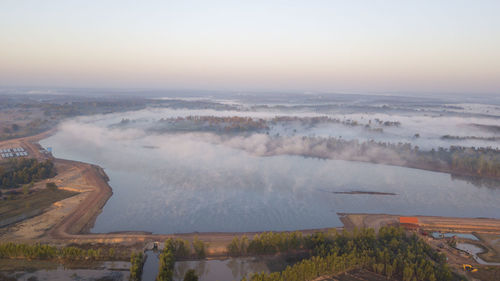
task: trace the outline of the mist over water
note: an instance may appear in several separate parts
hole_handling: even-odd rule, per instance
[[[148,109],[140,111],[87,117],[71,120],[62,124],[58,133],[42,141],[42,145],[53,147],[55,157],[94,163],[102,166],[110,178],[113,194],[96,221],[93,232],[139,230],[160,233],[283,230],[306,229],[341,226],[336,212],[386,213],[500,218],[500,188],[478,187],[461,180],[454,180],[447,174],[376,164],[309,158],[286,155],[262,157],[260,142],[271,136],[262,134],[224,138],[213,133],[199,132],[152,134],[145,130],[161,118],[195,115],[242,116],[269,118],[288,113],[265,111],[260,112],[195,110]],[[451,131],[467,122],[490,123],[490,119],[467,120],[454,117],[433,118],[424,116],[414,118],[384,115],[384,120],[401,120],[402,128],[392,128],[394,139],[412,135],[417,127],[422,130],[421,144],[432,148],[437,145],[433,136],[447,128]],[[335,128],[295,128],[295,132],[282,129],[281,134],[308,135],[312,134],[339,135],[346,138],[360,138],[356,131],[339,125]],[[337,194],[333,191],[371,191],[395,193],[395,196]],[[139,121],[126,128],[111,128],[123,118]],[[292,116],[324,116],[314,112],[301,112]],[[390,134],[382,135],[391,139]]]

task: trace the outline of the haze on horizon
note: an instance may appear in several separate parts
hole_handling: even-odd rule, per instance
[[[49,1],[5,0],[0,3],[0,86],[124,87],[143,88],[187,88],[235,90],[371,91],[388,91],[486,93],[498,94],[500,89],[500,1],[490,0],[392,1],[284,1],[149,1],[140,3],[133,1],[73,1],[57,0]]]

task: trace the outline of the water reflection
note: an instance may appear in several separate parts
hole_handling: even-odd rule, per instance
[[[487,262],[482,259],[477,255],[485,250],[480,247],[473,244],[467,243],[456,243],[456,248],[466,252],[470,254],[479,264],[488,265],[493,265],[495,266],[500,265],[500,263]]]
[[[128,280],[130,264],[129,262],[122,262],[117,261],[113,262],[108,262],[96,263],[94,268],[87,268],[89,265],[84,266],[84,268],[73,267],[65,267],[64,265],[51,263],[49,267],[41,269],[33,270],[9,272],[0,272],[0,280],[23,280],[54,281],[63,281],[72,280],[76,281],[85,280],[106,280],[115,281]],[[32,268],[39,268],[40,264],[39,262]],[[31,261],[26,261],[28,265]],[[41,265],[45,265],[43,261]]]
[[[185,261],[178,261],[175,263],[174,274],[174,280],[182,281],[187,271],[193,268],[201,281],[236,280],[238,281],[250,274],[258,272],[271,272],[267,264],[268,259],[262,258],[244,257],[246,258],[232,258],[224,260],[207,260]],[[142,281],[154,281],[158,273],[159,259],[159,252],[148,251],[146,252],[147,258],[143,270]],[[279,259],[274,263],[278,262],[282,265],[277,269],[281,271],[286,263],[284,260]]]
[[[161,254],[157,251],[146,251],[145,256],[146,260],[143,267],[142,281],[153,281],[155,280],[159,270],[159,254]]]
[[[98,122],[63,126],[58,133],[42,141],[42,145],[53,147],[54,156],[98,164],[103,167],[110,178],[113,194],[94,224],[93,232],[104,232],[136,230],[158,233],[291,230],[342,226],[335,212],[358,213],[387,213],[407,215],[429,215],[500,218],[500,188],[479,188],[463,180],[451,179],[450,175],[414,169],[366,163],[316,159],[285,155],[269,157],[257,157],[240,150],[198,139],[190,134],[146,135],[140,130],[109,130],[105,118]],[[379,191],[398,194],[394,196],[375,196],[368,194],[333,194],[333,191]]]
[[[234,280],[240,280],[249,274],[257,272],[269,272],[269,269],[266,263],[263,259],[251,258],[233,258],[225,260],[212,260],[190,261],[182,261],[176,262],[175,267],[174,280],[182,280],[186,272],[190,269],[194,269],[200,278],[200,281]]]

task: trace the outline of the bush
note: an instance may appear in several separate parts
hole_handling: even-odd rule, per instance
[[[199,240],[197,236],[195,236],[193,242],[192,242],[195,253],[198,258],[205,258],[206,254],[206,246],[204,242],[200,240]]]
[[[58,189],[57,185],[56,184],[52,182],[48,182],[47,184],[46,182],[46,188],[51,191],[54,191]]]
[[[195,271],[196,270],[191,269],[187,271],[184,277],[183,281],[198,281],[198,277]]]

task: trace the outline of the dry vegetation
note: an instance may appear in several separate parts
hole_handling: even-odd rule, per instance
[[[4,200],[0,206],[0,226],[5,226],[8,221],[15,222],[43,213],[45,209],[49,207],[54,203],[77,194],[77,193],[65,190],[52,190],[42,189],[33,191],[29,194],[20,194],[15,196],[11,199]]]

